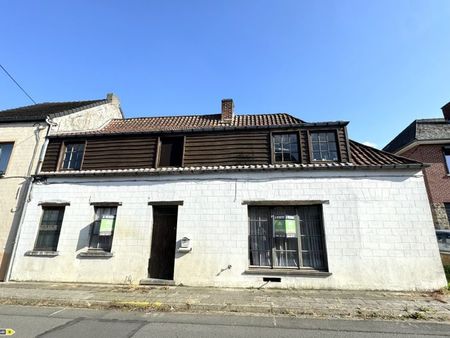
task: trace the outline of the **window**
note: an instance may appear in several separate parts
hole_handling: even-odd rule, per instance
[[[290,133],[288,134],[273,134],[274,158],[275,162],[299,162],[298,141],[298,135],[295,133]]]
[[[338,161],[337,145],[336,138],[336,132],[311,132],[311,138],[313,157],[313,161]]]
[[[181,167],[182,165],[183,152],[184,138],[182,137],[161,137],[160,139],[159,162],[158,167]]]
[[[250,265],[253,266],[275,268],[308,268],[318,270],[326,270],[326,263],[324,237],[320,205],[314,205],[312,206],[282,207],[249,207],[249,221],[250,225],[249,246]]]
[[[34,251],[56,251],[65,209],[64,207],[43,207],[43,213],[35,246]]]
[[[13,143],[0,143],[0,175],[4,174],[6,171],[11,154],[13,147]]]
[[[445,163],[446,161],[447,172],[450,173],[450,147],[445,147],[444,149]]]
[[[71,170],[79,170],[81,167],[84,151],[85,143],[66,143],[64,148],[64,152],[61,167],[62,169]]]
[[[91,229],[91,233],[89,247],[91,249],[98,249],[102,250],[106,252],[110,252],[111,250],[117,212],[117,207],[115,206],[105,207],[94,207],[95,213],[95,219],[92,225]]]

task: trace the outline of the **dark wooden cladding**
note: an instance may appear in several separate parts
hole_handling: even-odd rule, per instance
[[[337,137],[338,145],[340,153],[340,161],[343,162],[350,162],[349,157],[349,151],[347,142],[346,138],[346,134],[344,128],[339,128],[337,131]]]
[[[151,168],[155,166],[156,150],[157,138],[153,136],[141,136],[139,137],[117,137],[88,139],[85,152],[82,168],[84,170],[118,169],[135,168]]]
[[[188,135],[186,138],[184,161],[185,166],[231,165],[256,164],[266,164],[270,163],[270,143],[268,131],[260,131],[256,132],[235,132],[231,133],[221,132]]]
[[[51,171],[56,171],[58,163],[59,155],[59,154],[61,147],[62,141],[57,139],[58,140],[50,140],[47,147],[46,152],[42,166],[41,170],[46,172]]]
[[[270,164],[272,155],[270,135],[270,130],[225,131],[189,133],[176,135],[141,135],[91,136],[86,139],[86,146],[81,170],[135,169],[140,168],[155,168],[158,155],[158,139],[169,139],[175,136],[184,140],[183,159],[182,165],[186,167],[193,166],[210,166]],[[310,132],[318,130],[327,131],[336,130],[339,153],[341,162],[351,162],[345,127],[330,126],[315,128],[280,129],[275,132],[299,133],[300,163],[311,163],[311,143],[309,139]],[[62,148],[62,139],[54,138],[49,141],[42,168],[43,172],[58,170],[57,166],[61,156],[60,152]],[[66,142],[72,142],[69,138]]]
[[[301,130],[300,133],[300,142],[301,158],[301,162],[304,163],[309,163],[310,161],[309,145],[308,136],[308,132],[305,130]]]

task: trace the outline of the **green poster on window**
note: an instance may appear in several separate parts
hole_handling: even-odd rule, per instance
[[[286,216],[285,224],[286,230],[286,237],[297,237],[296,225],[295,216]]]
[[[112,234],[114,222],[114,216],[108,215],[103,215],[100,221],[99,235],[102,236],[109,236]]]
[[[296,223],[295,216],[275,216],[274,219],[274,236],[277,237],[287,237],[291,238],[293,237],[297,237]]]
[[[274,221],[274,231],[275,237],[284,237],[286,228],[285,225],[285,220],[284,216],[275,216]]]

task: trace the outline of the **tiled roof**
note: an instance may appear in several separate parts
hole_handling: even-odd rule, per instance
[[[352,163],[358,166],[377,166],[396,165],[421,164],[421,163],[410,159],[399,156],[380,150],[362,144],[349,139]]]
[[[49,115],[69,113],[107,102],[106,100],[92,100],[88,101],[62,102],[53,102],[43,103],[6,110],[0,111],[0,122],[14,122],[37,121],[43,121]]]
[[[240,115],[235,115],[230,123],[221,122],[221,114],[207,115],[175,116],[155,117],[120,119],[113,120],[97,133],[104,134],[150,132],[159,131],[182,131],[196,129],[235,127],[253,127],[276,126],[281,126],[298,125],[303,123],[303,121],[288,114],[284,113],[276,114]]]
[[[423,165],[417,162],[409,164],[371,165],[356,165],[352,163],[343,163],[332,162],[328,163],[294,164],[279,164],[255,165],[212,166],[190,167],[174,167],[152,168],[122,169],[86,170],[77,171],[73,170],[42,172],[38,176],[42,177],[53,176],[75,177],[80,176],[107,176],[111,175],[124,176],[146,175],[153,174],[157,175],[166,174],[193,174],[205,172],[263,171],[280,170],[291,170],[295,171],[312,170],[323,170],[338,169],[336,170],[379,169],[382,167],[386,169],[420,169]]]

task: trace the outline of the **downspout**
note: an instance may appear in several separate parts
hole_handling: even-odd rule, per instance
[[[43,128],[39,123],[35,131],[36,142],[35,147],[33,151],[33,156],[28,170],[27,177],[25,182],[28,182],[27,189],[26,193],[23,199],[23,204],[20,217],[19,223],[16,234],[12,252],[7,271],[5,277],[4,281],[9,283],[12,270],[16,255],[18,242],[19,242],[20,236],[25,214],[31,193],[33,184],[33,179],[31,176],[32,167],[39,142],[40,138],[39,137],[40,132]],[[45,121],[48,125],[44,143],[41,149],[39,156],[38,162],[36,166],[35,174],[38,174],[40,172],[46,151],[48,144],[48,137],[50,130],[52,126],[56,126],[56,123],[52,121],[48,115]]]

